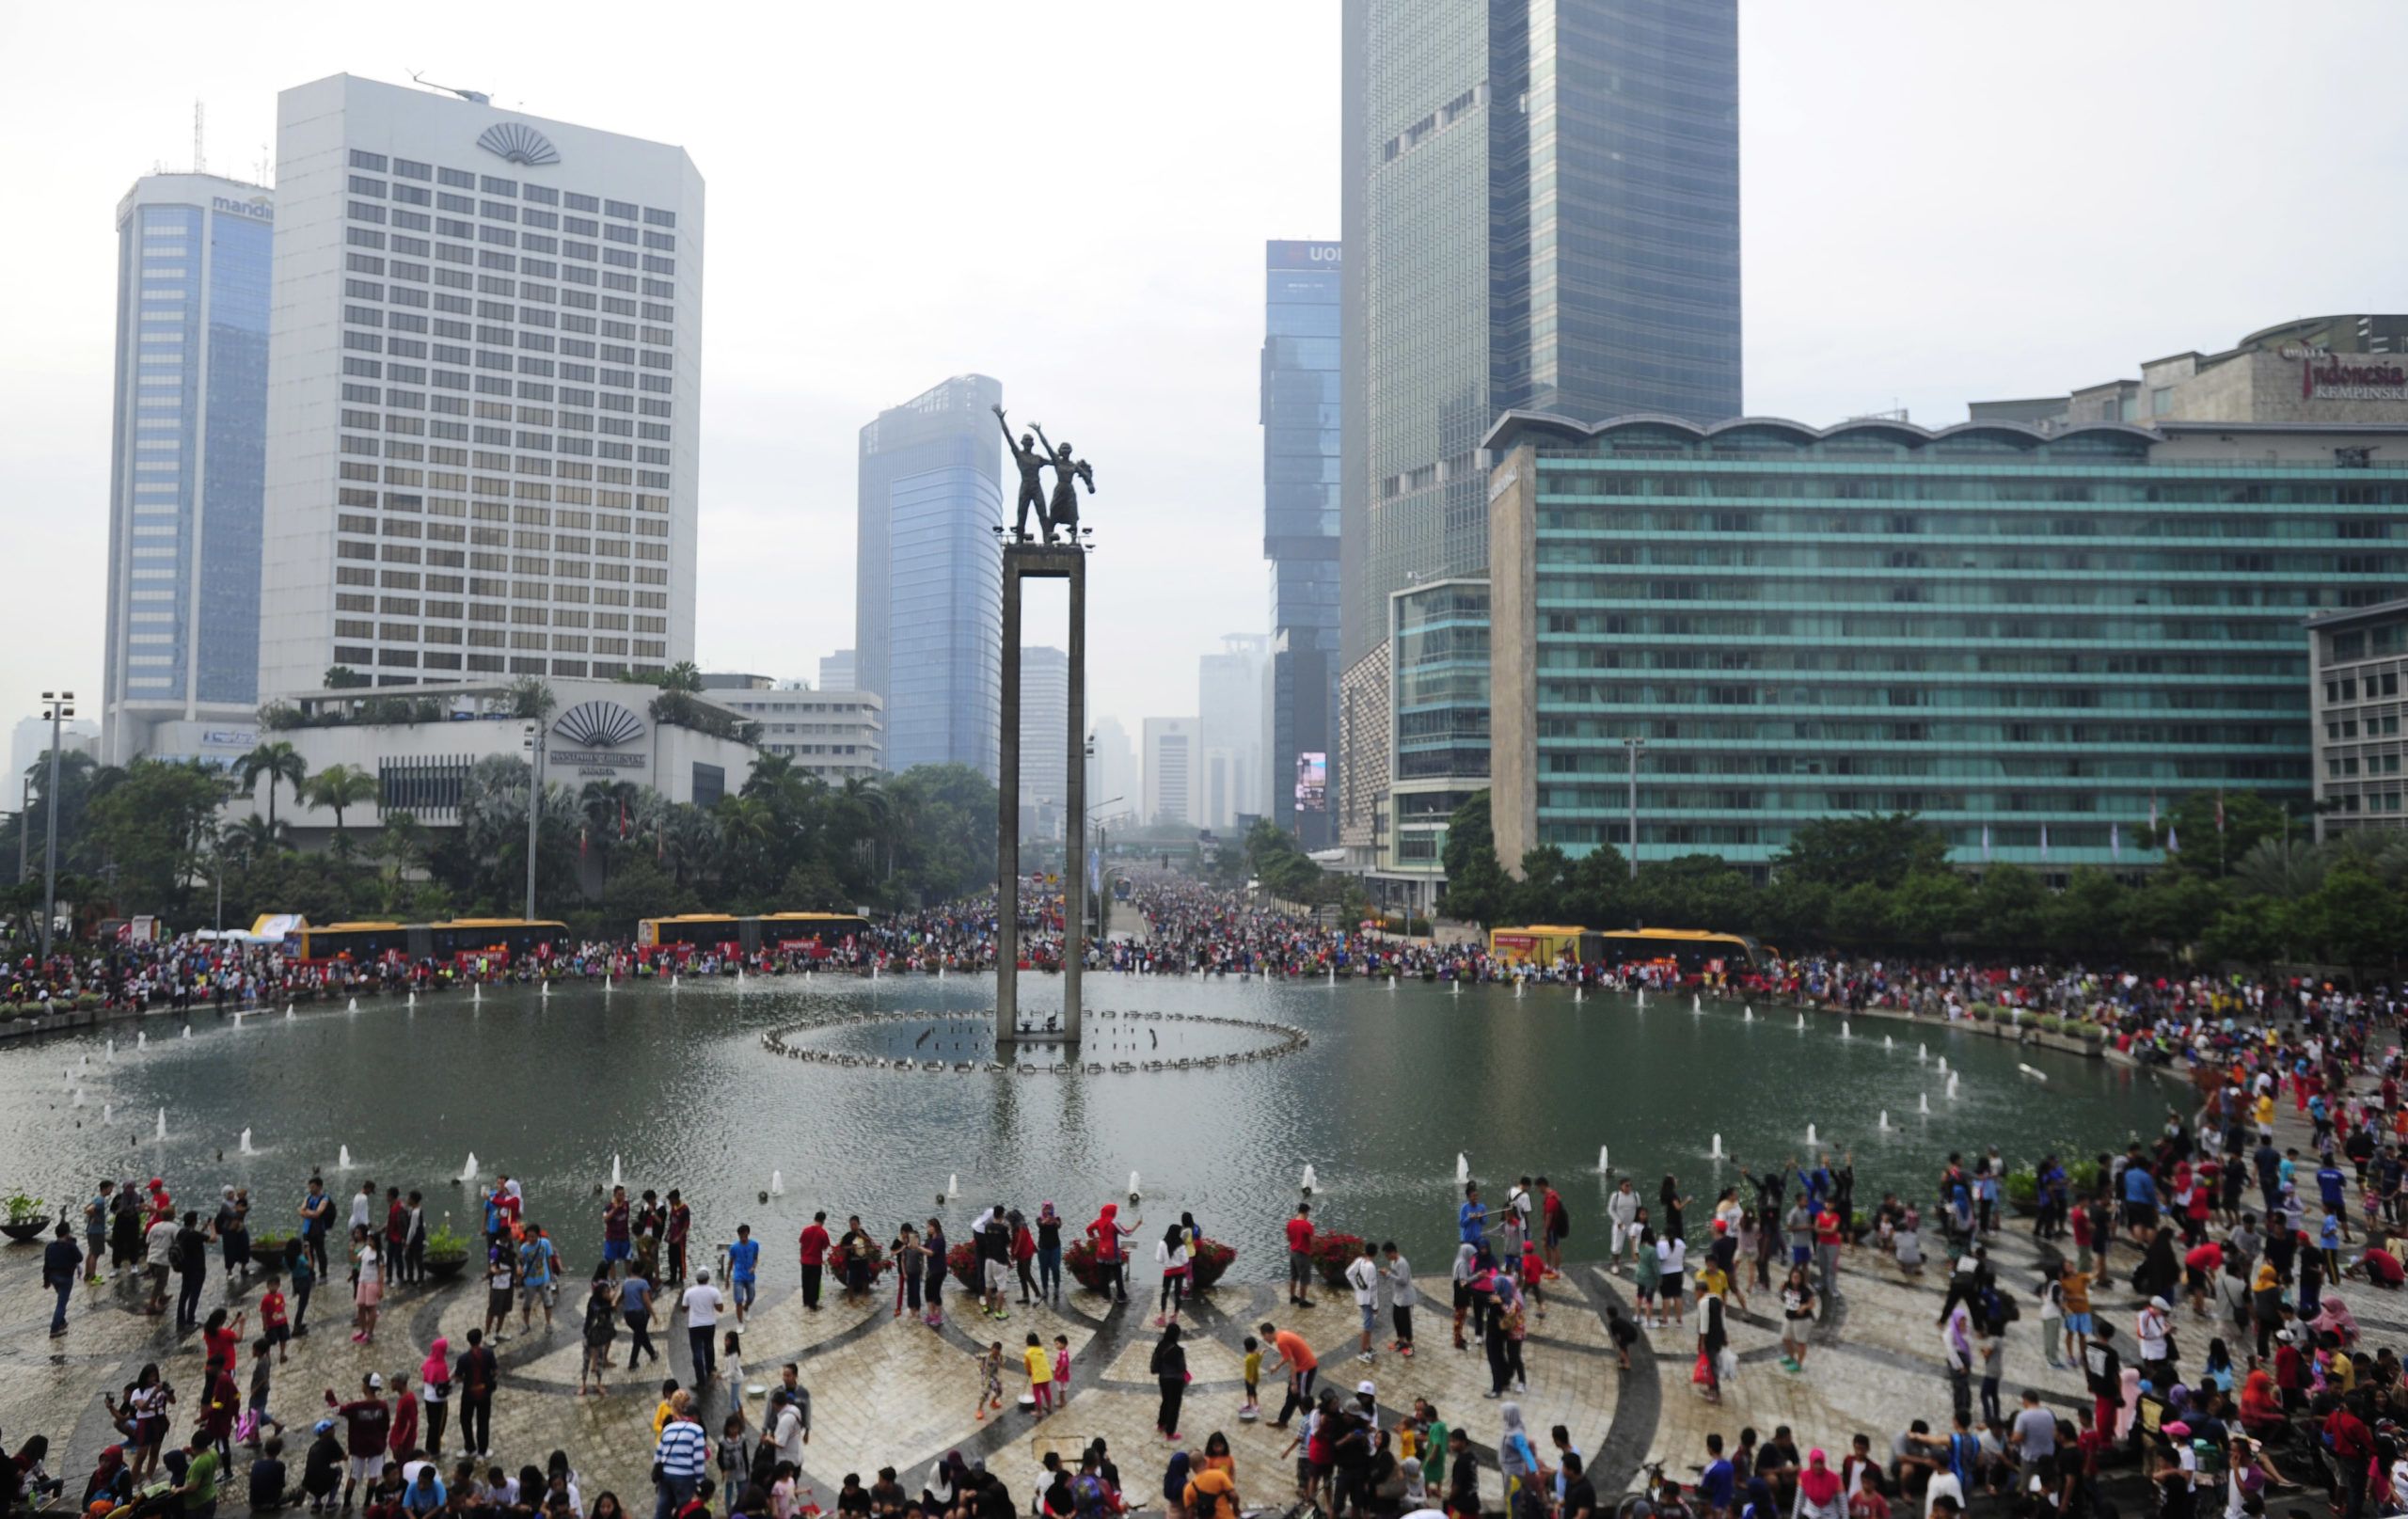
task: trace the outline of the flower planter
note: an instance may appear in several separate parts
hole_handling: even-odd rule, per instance
[[[438,1281],[449,1281],[459,1276],[467,1268],[468,1256],[465,1253],[426,1257],[424,1263],[428,1274]]]
[[[37,1218],[21,1222],[0,1223],[0,1235],[5,1235],[9,1241],[20,1243],[34,1242],[53,1227],[53,1221],[47,1218]]]
[[[1340,1233],[1323,1233],[1316,1237],[1311,1254],[1313,1264],[1325,1288],[1334,1291],[1348,1289],[1345,1273],[1352,1262],[1361,1256],[1364,1242],[1361,1237]]]

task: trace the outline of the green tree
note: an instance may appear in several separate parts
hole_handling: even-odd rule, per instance
[[[1975,894],[1985,945],[1994,948],[2028,949],[2044,945],[2048,894],[2038,877],[2020,864],[1999,863],[1986,867]]]
[[[1440,907],[1446,915],[1489,927],[1504,921],[1511,908],[1513,885],[1497,861],[1489,791],[1483,789],[1466,799],[1451,814],[1441,857],[1447,882]]]
[[[2263,839],[2280,840],[2287,831],[2284,810],[2250,791],[2199,792],[2187,795],[2168,808],[2154,830],[2144,824],[2136,835],[2145,849],[2178,846],[2166,857],[2165,867],[2191,874],[2224,875],[2231,865],[2247,858]],[[2219,806],[2223,815],[2223,828],[2218,827]]]
[[[348,857],[351,846],[346,828],[346,813],[352,808],[371,804],[382,794],[379,778],[361,767],[340,764],[325,767],[313,776],[297,792],[309,805],[333,811],[336,820],[334,848],[338,857]]]
[[[1945,868],[1947,848],[1943,836],[1911,811],[1813,819],[1798,827],[1772,862],[1777,876],[1845,889],[1861,884],[1892,888],[1916,872]]]
[[[325,689],[343,689],[368,688],[372,684],[371,677],[345,665],[337,664],[328,667],[324,672],[322,682]]]
[[[1967,933],[1975,924],[1979,909],[1976,890],[1961,872],[1944,869],[1917,869],[1887,892],[1886,922],[1894,943],[1925,948],[1937,948]]]
[[[2043,916],[2046,945],[2058,954],[2082,957],[2109,954],[2128,944],[2127,898],[2131,894],[2107,873],[2093,866],[2078,866],[2071,872],[2066,887],[2048,900]]]
[[[242,757],[237,766],[243,790],[252,791],[261,776],[267,777],[268,822],[275,825],[277,789],[279,782],[288,782],[294,787],[296,799],[308,774],[307,763],[289,741],[276,740],[260,744]]]
[[[2408,903],[2360,864],[2347,861],[2333,866],[2315,892],[2296,905],[2294,920],[2300,936],[2314,944],[2327,963],[2345,966],[2355,974],[2369,972],[2386,975],[2397,965],[2402,940],[2408,940]]]
[[[138,758],[91,803],[88,820],[91,845],[115,872],[113,896],[131,910],[180,914],[188,905],[190,886],[205,872],[217,811],[228,790],[220,773],[196,762],[164,762]]]

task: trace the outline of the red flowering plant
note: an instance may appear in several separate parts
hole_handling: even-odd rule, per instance
[[[1365,1243],[1361,1237],[1344,1233],[1320,1233],[1315,1238],[1311,1252],[1311,1259],[1324,1285],[1334,1290],[1347,1288],[1345,1273],[1354,1260],[1361,1256]]]

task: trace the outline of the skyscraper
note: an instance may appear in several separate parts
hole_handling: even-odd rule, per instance
[[[1387,767],[1353,746],[1385,743],[1392,728],[1385,648],[1392,594],[1418,582],[1480,576],[1486,569],[1489,467],[1481,441],[1502,410],[1526,407],[1589,420],[1652,411],[1710,424],[1741,412],[1736,0],[1345,0],[1342,30],[1341,669],[1353,737],[1340,764],[1341,837],[1353,861],[1378,863]]]
[[[1196,783],[1199,757],[1195,717],[1146,718],[1143,722],[1144,799],[1141,818],[1149,825],[1193,826],[1197,822]]]
[[[1121,721],[1111,715],[1097,716],[1091,727],[1092,751],[1086,786],[1088,804],[1099,820],[1142,815],[1142,774],[1136,752]]]
[[[136,755],[231,757],[251,747],[260,646],[262,462],[267,413],[268,326],[276,203],[271,191],[205,174],[160,174],[139,179],[118,207],[119,282],[111,483],[110,549],[103,712],[104,761],[121,764]]]
[[[695,608],[704,184],[683,149],[499,109],[486,101],[333,75],[279,95],[277,216],[267,436],[259,688],[261,698],[318,688],[331,664],[393,686],[511,674],[607,677],[691,658]]]
[[[1068,731],[1069,661],[1066,650],[1048,646],[1022,647],[1020,778],[1022,836],[1047,839],[1060,835],[1068,796]]]
[[[1238,810],[1261,811],[1281,829],[1293,831],[1307,850],[1327,846],[1331,815],[1309,784],[1300,809],[1295,776],[1325,772],[1335,742],[1339,653],[1339,328],[1341,249],[1337,243],[1274,241],[1267,244],[1266,334],[1261,363],[1261,421],[1264,428],[1264,554],[1272,574],[1267,717],[1262,718],[1256,791]]]
[[[999,770],[1001,565],[994,530],[1002,521],[1000,435],[991,409],[1002,403],[1001,384],[981,374],[956,376],[879,416],[861,430],[859,450],[856,627],[856,682],[887,702],[887,765],[897,772],[923,764],[961,763],[993,777]]]
[[[855,662],[855,651],[848,648],[822,657],[818,662],[818,688],[825,691],[851,691],[859,688]]]
[[[1225,634],[1221,650],[1199,657],[1197,722],[1199,753],[1196,815],[1199,825],[1219,830],[1230,830],[1239,815],[1264,815],[1261,720],[1263,670],[1269,640],[1260,634]]]

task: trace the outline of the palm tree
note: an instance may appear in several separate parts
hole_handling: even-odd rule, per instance
[[[268,820],[272,827],[276,819],[276,793],[278,781],[288,781],[293,787],[297,798],[308,774],[307,763],[288,741],[277,740],[259,745],[243,756],[238,764],[238,772],[244,789],[251,790],[263,773],[268,779]]]
[[[702,674],[692,660],[682,660],[669,666],[660,674],[658,683],[662,689],[693,693],[703,691]]]
[[[590,837],[598,848],[600,882],[607,885],[610,853],[621,841],[639,799],[639,789],[631,781],[588,781],[578,792],[578,805]]]
[[[252,815],[224,829],[219,835],[218,847],[227,859],[247,865],[269,857],[286,847],[283,825],[273,823],[256,815]]]
[[[349,846],[344,820],[346,809],[370,803],[382,793],[379,779],[360,767],[338,764],[317,773],[299,792],[311,806],[331,809],[336,816],[336,852],[346,853]]]

